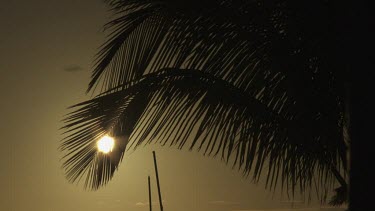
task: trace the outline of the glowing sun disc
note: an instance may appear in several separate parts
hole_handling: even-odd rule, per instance
[[[99,151],[104,153],[108,153],[112,151],[114,146],[114,139],[112,137],[105,135],[107,136],[103,136],[97,143],[97,146]]]

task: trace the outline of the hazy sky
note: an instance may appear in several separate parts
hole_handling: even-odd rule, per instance
[[[255,185],[217,159],[204,157],[198,153],[165,148],[152,145],[127,154],[113,180],[106,186],[95,192],[84,191],[82,186],[69,184],[64,176],[60,160],[61,154],[57,149],[61,138],[60,131],[62,116],[67,112],[66,107],[89,98],[84,93],[88,83],[94,55],[104,38],[101,26],[110,18],[105,5],[99,0],[2,0],[0,5],[0,131],[0,161],[1,165],[0,182],[0,210],[23,211],[100,211],[104,210],[117,211],[148,211],[147,175],[151,174],[153,185],[153,200],[157,201],[151,150],[156,150],[157,154],[165,211],[209,211],[288,210],[291,206],[290,201],[276,192],[273,198],[271,192],[264,190],[264,184]],[[306,208],[301,210],[317,211],[319,206],[317,202],[313,202],[309,205],[302,203],[296,199],[295,207]],[[319,210],[343,210],[322,208]]]

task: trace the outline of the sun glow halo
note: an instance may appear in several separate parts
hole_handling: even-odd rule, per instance
[[[105,154],[111,152],[113,150],[114,144],[114,139],[112,137],[105,135],[107,136],[103,136],[97,143],[97,146],[99,151],[105,153]]]

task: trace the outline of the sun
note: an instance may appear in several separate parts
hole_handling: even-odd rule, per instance
[[[113,150],[114,144],[114,139],[111,137],[107,135],[103,136],[97,143],[97,146],[99,151],[106,154],[107,153],[111,152]]]

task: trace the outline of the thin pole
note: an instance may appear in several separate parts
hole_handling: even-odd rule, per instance
[[[159,198],[160,210],[163,211],[162,198],[160,188],[159,179],[157,165],[155,151],[153,151],[154,164],[155,168],[156,175],[157,185]]]
[[[150,177],[149,175],[148,177],[148,183],[149,197],[149,205],[150,211],[152,211],[152,203],[151,192]]]

